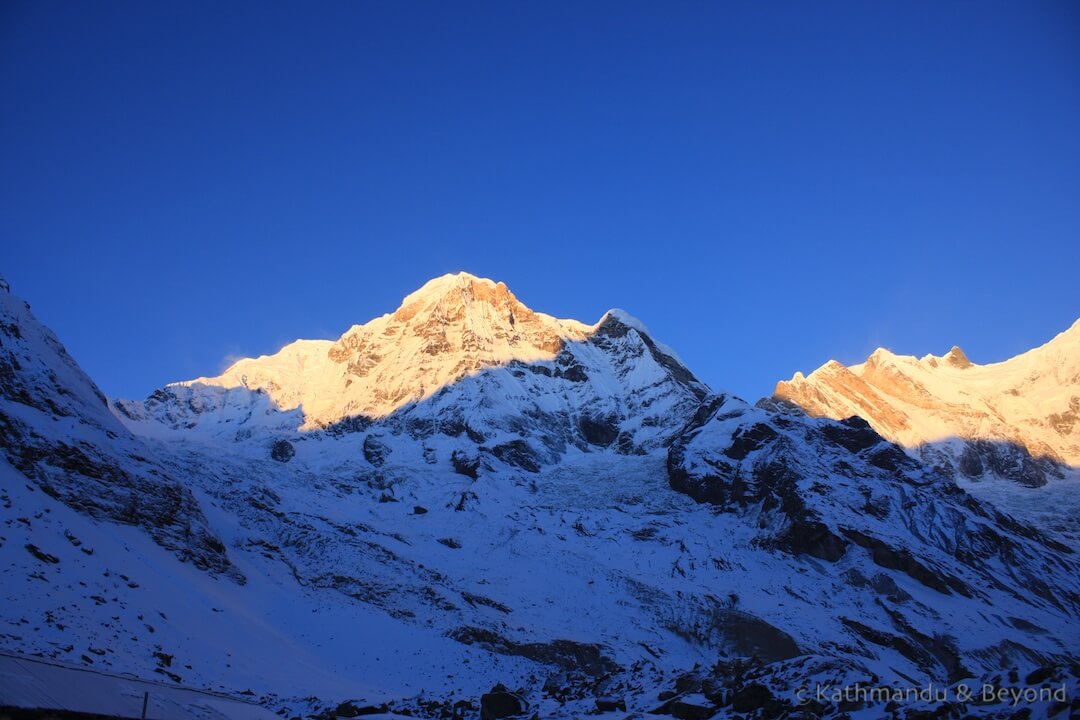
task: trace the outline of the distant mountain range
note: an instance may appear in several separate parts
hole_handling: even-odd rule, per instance
[[[1038,528],[1029,507],[1049,492],[1076,495],[1078,327],[1007,363],[974,367],[956,350],[942,358],[901,358],[882,351],[850,371],[833,362],[806,378],[798,376],[755,405],[707,387],[635,318],[613,310],[592,325],[536,314],[499,283],[462,273],[437,278],[406,298],[395,312],[352,328],[337,340],[297,341],[271,356],[238,361],[220,376],[167,385],[143,401],[107,400],[5,283],[0,290],[0,561],[5,569],[0,620],[0,649],[247,696],[277,712],[326,718],[385,712],[443,718],[532,714],[554,719],[603,712],[653,711],[678,717],[911,717],[943,707],[935,698],[892,703],[883,695],[844,702],[795,692],[813,686],[1037,686],[1048,691],[1025,708],[1041,717],[1064,717],[1077,708],[1080,564],[1068,522]],[[944,711],[994,718],[1018,711],[1006,700],[964,705],[952,695]]]
[[[951,474],[970,479],[997,476],[1035,487],[1045,485],[1049,477],[1061,477],[1068,468],[1080,466],[1080,320],[1046,344],[1006,361],[985,365],[973,364],[957,346],[943,356],[901,356],[879,348],[865,362],[848,368],[833,360],[806,377],[798,373],[789,381],[778,383],[774,397],[790,401],[815,416],[841,419],[855,414],[865,419],[885,438],[913,449],[927,462]]]

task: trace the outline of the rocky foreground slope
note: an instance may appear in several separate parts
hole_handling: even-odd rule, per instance
[[[599,709],[654,710],[682,717],[776,716],[799,708],[817,716],[913,717],[943,705],[935,697],[839,699],[822,687],[945,688],[956,711],[1006,718],[1019,710],[1008,701],[962,702],[959,686],[1032,687],[1043,694],[1023,701],[1027,712],[1064,718],[1076,699],[1076,647],[1080,646],[1080,564],[1071,548],[971,497],[946,475],[905,453],[862,421],[817,419],[772,402],[756,407],[708,389],[637,321],[616,311],[590,326],[532,313],[500,284],[459,274],[437,279],[409,297],[396,312],[349,331],[337,342],[301,341],[268,358],[241,361],[222,376],[168,386],[144,401],[112,404],[125,426],[91,445],[119,471],[133,473],[143,458],[165,478],[178,478],[200,512],[190,522],[220,539],[228,573],[164,542],[93,508],[117,483],[80,483],[81,495],[40,492],[56,485],[47,456],[27,458],[23,447],[71,445],[75,425],[112,422],[62,349],[37,349],[8,364],[3,419],[20,419],[20,435],[5,435],[0,560],[6,571],[0,638],[5,648],[251,695],[283,713],[350,715],[367,706],[433,717],[476,716],[484,693],[500,682],[511,690],[487,697],[486,706],[530,704],[544,717],[574,717]],[[19,316],[20,333],[47,336],[28,313]]]

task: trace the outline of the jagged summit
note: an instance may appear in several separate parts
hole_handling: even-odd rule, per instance
[[[1034,485],[1044,484],[1046,475],[1059,473],[1061,463],[1080,467],[1080,331],[1080,320],[1045,344],[1005,361],[983,365],[973,363],[957,345],[941,356],[926,355],[921,358],[878,349],[864,363],[847,367],[833,360],[806,377],[796,374],[791,380],[778,383],[773,396],[799,405],[813,415],[839,419],[855,415],[865,418],[881,434],[933,462],[949,467],[970,478],[998,475]]]
[[[950,366],[962,369],[973,366],[967,356],[959,346],[953,346],[943,359]]]
[[[395,343],[397,359],[411,366],[421,365],[433,372],[432,382],[442,384],[485,366],[501,364],[512,360],[531,361],[551,357],[565,340],[582,340],[592,328],[574,320],[560,320],[532,310],[518,300],[504,284],[462,273],[433,279],[406,297],[395,312],[362,325],[355,325],[341,337],[329,352],[330,360],[339,363],[349,363],[352,375],[364,376],[387,354],[387,343]],[[399,363],[398,370],[407,372],[408,368]]]
[[[959,369],[970,368],[973,364],[961,348],[954,345],[948,352],[940,356],[929,354],[917,359],[915,355],[901,355],[883,347],[879,347],[872,352],[862,364],[850,366],[851,371],[858,372],[872,370],[879,370],[884,367],[917,364],[932,367],[938,367],[943,365]],[[818,371],[826,369],[833,372],[850,370],[837,360],[830,360],[822,366]],[[798,377],[793,377],[793,382]],[[800,372],[795,376],[801,376]]]
[[[424,312],[443,317],[458,315],[469,309],[476,310],[476,306],[488,306],[509,314],[520,312],[531,312],[518,300],[504,283],[461,272],[454,274],[447,274],[428,281],[422,287],[406,296],[392,316],[398,321],[405,322]]]
[[[273,355],[239,360],[217,377],[203,377],[173,385],[173,394],[189,387],[202,395],[194,403],[201,410],[241,402],[244,398],[201,393],[201,387],[248,393],[255,391],[270,399],[277,410],[301,412],[306,428],[324,427],[347,418],[377,419],[434,396],[437,392],[477,374],[518,364],[545,365],[547,376],[560,381],[565,377],[608,377],[599,388],[624,400],[640,389],[624,385],[633,368],[650,367],[637,374],[635,382],[662,383],[664,378],[673,379],[690,398],[706,391],[671,350],[649,338],[643,324],[622,310],[611,310],[593,325],[557,318],[533,310],[520,301],[505,284],[462,272],[436,277],[405,297],[395,311],[349,329],[338,340],[302,340],[289,344]],[[139,409],[121,401],[117,406],[124,416],[141,417]],[[628,333],[637,339],[623,340]]]
[[[464,300],[490,301],[495,299],[495,291],[500,291],[504,294],[513,297],[504,283],[462,272],[450,273],[433,278],[425,283],[418,289],[405,297],[402,302],[402,307],[418,302],[426,302],[443,299],[449,296],[457,296]]]

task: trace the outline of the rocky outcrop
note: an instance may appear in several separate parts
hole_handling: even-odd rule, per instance
[[[365,437],[362,448],[364,458],[372,465],[376,467],[381,467],[387,460],[392,452],[392,448],[384,439],[377,435],[369,435]]]
[[[1048,476],[1060,476],[1061,470],[1057,463],[1048,458],[1035,459],[1026,447],[1008,443],[995,442],[987,440],[968,440],[963,443],[955,464],[956,471],[962,476],[972,480],[977,480],[989,475],[1005,478],[1028,487],[1040,487],[1046,484]]]
[[[478,454],[468,452],[460,450],[454,450],[451,454],[451,464],[455,472],[475,480],[478,476],[481,465],[481,460]]]
[[[271,450],[271,458],[279,462],[286,463],[290,461],[295,454],[295,448],[292,443],[286,440],[279,440],[273,443]]]
[[[480,703],[480,720],[498,720],[524,715],[529,708],[528,703],[519,695],[510,691],[502,684],[498,684],[489,692],[481,696]]]
[[[545,643],[524,643],[515,641],[490,630],[473,627],[461,627],[453,630],[450,634],[454,639],[468,645],[480,645],[496,653],[525,657],[540,663],[572,671],[576,671],[595,677],[615,671],[618,667],[605,653],[604,649],[598,645],[560,639]]]

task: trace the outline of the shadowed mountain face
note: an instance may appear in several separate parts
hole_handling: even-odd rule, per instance
[[[71,358],[54,334],[36,321],[28,305],[11,294],[6,282],[0,279],[0,451],[8,462],[48,494],[91,516],[144,527],[159,544],[201,568],[241,578],[230,565],[224,546],[209,528],[199,504],[187,486],[163,470],[150,451],[112,415],[104,395]]]
[[[1009,669],[1075,685],[1074,648],[1080,645],[1080,565],[1071,549],[971,498],[945,474],[909,455],[861,420],[815,419],[782,403],[749,404],[709,390],[638,322],[614,310],[594,326],[555,320],[527,309],[501,284],[461,275],[437,279],[406,299],[399,311],[351,330],[338,341],[301,341],[268,358],[240,361],[222,376],[167,386],[143,402],[115,401],[118,424],[86,380],[66,379],[61,356],[38,351],[42,371],[26,376],[27,362],[11,364],[7,415],[27,418],[24,434],[50,446],[69,441],[59,419],[67,383],[117,436],[117,445],[101,439],[102,454],[135,443],[163,477],[177,477],[202,506],[247,584],[225,583],[157,555],[129,536],[117,543],[79,514],[109,487],[83,484],[83,503],[38,496],[11,482],[0,560],[12,568],[0,632],[21,650],[77,662],[81,656],[113,670],[168,673],[181,683],[253,690],[267,706],[293,714],[333,713],[338,702],[389,707],[427,718],[476,712],[478,698],[498,681],[518,690],[548,718],[577,717],[596,708],[596,695],[618,695],[633,710],[654,710],[661,690],[693,691],[698,715],[732,716],[768,706],[774,715],[795,710],[794,689],[807,682],[849,680],[919,684],[985,677]],[[31,459],[16,468],[0,464],[4,480],[46,471],[47,461]],[[69,549],[67,537],[96,534],[96,554]],[[836,718],[854,708],[822,704],[813,715]],[[49,631],[32,637],[20,630],[30,616]],[[882,705],[862,704],[871,716],[888,716]],[[112,582],[120,571],[136,584]]]
[[[837,564],[866,550],[874,565],[903,573],[944,596],[985,597],[1003,572],[1018,580],[1026,601],[1049,604],[1072,614],[1080,610],[1080,597],[1073,589],[1060,596],[1045,584],[1038,568],[1048,552],[1074,564],[1071,550],[981,504],[958,488],[949,478],[909,457],[900,447],[882,438],[862,419],[855,417],[839,422],[813,419],[763,403],[759,408],[723,395],[713,398],[698,417],[673,443],[667,456],[671,486],[725,511],[754,517],[758,530],[757,545]]]
[[[975,365],[956,346],[944,356],[899,356],[880,348],[863,363],[848,368],[832,360],[808,376],[798,373],[789,381],[778,383],[773,397],[796,404],[814,416],[840,419],[856,415],[867,420],[877,431],[944,472],[969,480],[1003,478],[1031,487],[1044,486],[1050,478],[1061,478],[1080,464],[1080,321],[1045,345],[1000,363]]]

